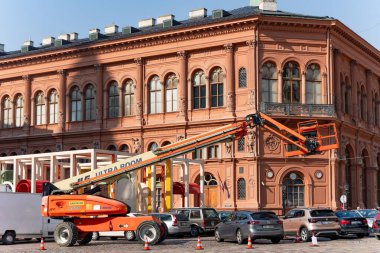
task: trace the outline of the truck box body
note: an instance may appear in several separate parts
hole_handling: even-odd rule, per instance
[[[24,193],[4,192],[0,192],[0,240],[2,237],[4,241],[3,235],[10,232],[14,234],[16,239],[29,238],[40,238],[41,236],[46,237],[53,237],[55,228],[58,223],[62,222],[61,220],[42,217],[40,212],[42,196],[41,194]]]

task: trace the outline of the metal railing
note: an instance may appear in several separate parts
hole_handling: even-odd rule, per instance
[[[334,110],[334,105],[330,104],[292,104],[282,103],[262,102],[260,107],[260,111],[266,114],[270,115],[279,116],[284,115],[307,116],[311,117],[314,116],[336,117],[335,108]]]

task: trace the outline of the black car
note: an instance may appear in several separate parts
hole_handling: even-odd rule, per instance
[[[337,218],[338,216],[339,223],[341,227],[341,231],[340,234],[343,235],[355,235],[359,238],[361,238],[365,236],[368,232],[368,226],[367,219],[360,216],[357,212],[353,211],[347,211],[349,210],[345,211],[337,211],[336,214]]]

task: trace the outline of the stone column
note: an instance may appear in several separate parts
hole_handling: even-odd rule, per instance
[[[96,68],[95,69],[96,79],[96,122],[97,126],[101,128],[102,127],[103,111],[103,69],[102,65],[98,64],[97,64],[93,66]]]
[[[327,88],[328,82],[328,74],[325,72],[323,72],[322,75],[322,104],[327,104],[328,102],[328,91],[329,89]],[[330,101],[333,103],[334,103],[334,101]]]
[[[282,91],[283,87],[283,71],[284,70],[280,69],[278,71],[278,86],[277,84],[278,91],[278,95],[277,99],[278,101],[276,102],[281,103],[282,103],[282,99],[283,93]]]
[[[351,88],[352,86],[351,100],[353,105],[352,107],[352,111],[351,111],[355,120],[358,125],[359,122],[359,117],[358,104],[357,95],[358,89],[357,91],[356,76],[356,66],[357,64],[355,60],[352,60],[350,64],[351,78]]]
[[[356,182],[357,188],[356,186],[357,192],[357,200],[358,206],[362,207],[364,206],[363,193],[363,184],[362,180],[363,174],[363,165],[364,164],[360,163],[356,165]]]
[[[24,130],[29,130],[29,129],[31,125],[31,87],[32,83],[31,76],[29,75],[25,75],[21,77],[23,78],[25,87],[24,88],[24,95],[25,93],[24,100]]]
[[[136,75],[137,84],[136,82],[135,92],[136,114],[136,119],[141,122],[142,122],[143,118],[143,86],[144,88],[143,79],[144,81],[143,74],[143,59],[141,58],[134,59],[137,68]]]
[[[224,46],[226,54],[226,60],[225,58],[226,66],[226,90],[226,111],[232,114],[233,116],[235,113],[235,90],[234,79],[235,81],[234,74],[235,76],[234,67],[234,49],[233,44],[226,44]]]
[[[181,52],[177,52],[177,53],[179,60],[180,69],[179,78],[178,106],[179,111],[178,115],[181,119],[182,120],[188,120],[187,113],[187,96],[188,98],[187,91],[187,53],[184,51],[179,51]]]
[[[341,118],[342,107],[342,103],[341,84],[340,76],[341,70],[341,58],[340,60],[341,54],[339,49],[334,49],[333,52],[334,63],[333,67],[334,75],[334,81],[333,85],[334,89],[334,98],[336,98],[332,101],[335,105],[336,112],[339,118],[340,116]]]
[[[64,132],[65,131],[66,113],[66,71],[64,70],[59,70],[57,71],[59,78],[59,84],[58,103],[58,120],[59,130],[60,132]]]

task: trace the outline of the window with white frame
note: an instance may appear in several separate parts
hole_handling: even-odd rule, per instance
[[[207,148],[208,157],[209,159],[216,158],[220,158],[220,149],[219,145],[212,145]]]
[[[206,108],[206,78],[205,74],[202,70],[198,70],[194,75],[193,77],[193,81],[192,86],[193,84],[193,109],[199,109]]]
[[[44,93],[42,92],[38,92],[35,99],[35,105],[36,125],[39,125],[46,124],[46,106],[45,102]]]
[[[16,119],[15,126],[18,127],[22,127],[24,124],[24,103],[23,96],[19,95],[16,99],[16,110],[15,121]]]
[[[95,89],[94,85],[90,84],[88,85],[87,86],[85,92],[85,120],[94,120],[96,117],[96,112],[95,93]]]
[[[306,76],[306,103],[309,104],[321,104],[322,102],[322,89],[320,72],[320,68],[318,64],[311,64],[307,67]]]
[[[75,86],[72,90],[71,95],[71,106],[70,110],[71,116],[71,120],[72,122],[81,121],[82,119],[82,115],[81,117],[82,111],[81,100],[81,96],[80,92],[79,87]]]
[[[109,89],[108,96],[108,117],[110,118],[114,118],[119,117],[119,96],[120,98],[119,92],[118,83],[114,81],[110,84]]]
[[[150,101],[150,112],[151,114],[160,113],[162,112],[162,99],[161,86],[160,81],[158,76],[154,76],[151,80],[149,86],[149,91],[150,97],[149,95]]]
[[[58,98],[56,90],[54,90],[50,92],[49,97],[49,101],[48,99],[49,105],[49,124],[53,124],[58,123]]]
[[[211,107],[222,107],[223,105],[223,90],[224,76],[223,72],[221,68],[217,68],[212,71],[210,84],[211,86]]]
[[[261,69],[261,101],[264,102],[277,102],[278,93],[277,82],[277,76],[276,65],[272,62],[265,62]]]
[[[126,81],[124,87],[124,116],[130,116],[135,114],[134,109],[135,100],[134,91],[134,86],[133,81],[129,79],[129,80]]]
[[[3,116],[2,114],[3,120],[3,128],[11,128],[12,126],[12,103],[9,96],[6,96],[3,100],[2,106],[3,108]]]
[[[177,75],[172,74],[168,76],[165,81],[166,97],[166,112],[173,112],[177,111],[177,101],[178,91],[177,93],[178,80],[176,76]]]

